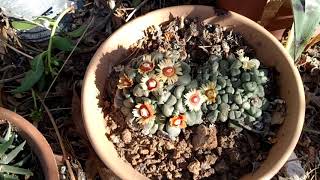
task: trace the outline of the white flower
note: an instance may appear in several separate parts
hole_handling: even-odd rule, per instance
[[[192,110],[197,111],[199,111],[201,108],[202,103],[205,101],[206,97],[204,95],[203,96],[199,90],[197,90],[193,89],[195,90],[191,90],[184,96],[185,98],[185,103],[192,112]]]
[[[245,70],[250,70],[256,67],[260,65],[260,64],[258,65],[256,61],[254,60],[250,60],[249,57],[241,56],[240,55],[239,59],[242,63],[242,68]]]
[[[159,78],[165,82],[167,82],[170,86],[170,84],[174,84],[177,80],[178,82],[178,76],[180,76],[182,75],[182,71],[181,64],[179,63],[175,63],[171,60],[170,59],[166,59],[159,63],[159,69],[157,70],[159,73]]]
[[[141,80],[141,83],[140,84],[143,90],[148,91],[157,91],[161,89],[162,88],[162,84],[163,84],[159,79],[157,76],[152,74],[153,75],[144,75]]]

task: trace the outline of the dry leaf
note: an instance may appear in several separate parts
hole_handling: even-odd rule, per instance
[[[305,51],[309,49],[309,48],[313,46],[319,42],[320,42],[320,33],[318,34],[309,41],[305,48]]]
[[[0,26],[0,43],[1,41],[0,46],[0,60],[3,60],[4,56],[5,53],[6,55],[6,49],[5,42],[7,42],[7,38],[8,38],[7,34],[6,29],[3,25],[1,28]]]
[[[290,156],[287,162],[284,167],[284,168],[287,178],[293,179],[297,179],[302,178],[305,174],[305,172],[301,164],[301,161],[297,159],[297,157],[295,153],[293,152]]]
[[[262,16],[260,22],[261,25],[263,26],[267,26],[270,22],[277,14],[279,10],[282,6],[286,0],[269,0],[266,5],[263,11]]]
[[[278,124],[278,125],[282,124],[285,118],[284,114],[282,112],[276,111],[272,113],[272,119],[271,124],[273,125]]]
[[[58,166],[60,166],[64,165],[64,161],[65,162],[62,155],[54,154],[55,159]]]

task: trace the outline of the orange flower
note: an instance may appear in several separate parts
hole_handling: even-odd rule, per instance
[[[186,116],[182,114],[180,115],[172,116],[174,117],[170,118],[169,122],[170,120],[170,126],[179,126],[181,128],[185,128],[187,127],[186,120]]]
[[[151,55],[145,55],[144,54],[143,59],[139,66],[138,71],[139,73],[143,74],[153,71],[154,67],[155,69],[155,64],[153,60],[151,59]]]
[[[133,113],[134,117],[136,117],[139,123],[144,124],[146,124],[152,120],[154,120],[156,116],[155,115],[155,111],[152,105],[146,102],[145,102],[142,104],[140,103],[135,106],[135,109],[133,109]]]
[[[133,83],[133,80],[129,78],[126,74],[124,74],[120,77],[117,87],[119,88],[117,89],[122,89],[130,87],[132,87]]]

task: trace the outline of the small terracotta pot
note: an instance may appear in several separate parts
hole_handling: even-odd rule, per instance
[[[53,152],[50,146],[42,134],[29,122],[18,114],[8,110],[1,107],[0,108],[0,120],[5,120],[11,123],[16,127],[17,127],[18,132],[27,142],[27,143],[38,158],[40,163],[41,163],[42,171],[44,175],[46,180],[57,180],[59,179],[59,175],[56,160],[55,160]]]
[[[263,10],[267,2],[267,0],[223,0],[219,0],[217,1],[217,5],[219,8],[223,8],[227,10],[233,11],[247,17],[252,20],[256,21],[260,20],[261,16],[262,16]]]
[[[188,5],[165,8],[151,12],[132,21],[124,25],[110,36],[99,48],[92,59],[86,71],[82,92],[82,109],[86,131],[91,144],[102,161],[122,179],[148,179],[135,170],[131,166],[120,159],[113,145],[106,136],[106,126],[102,109],[99,104],[104,93],[105,83],[114,66],[126,57],[128,47],[144,36],[143,30],[152,25],[157,25],[169,20],[169,16],[197,17],[207,23],[217,23],[223,26],[233,27],[235,31],[241,33],[250,45],[255,49],[258,59],[260,59],[265,66],[274,67],[280,72],[279,82],[281,95],[285,100],[287,104],[287,114],[284,122],[277,135],[277,141],[271,149],[267,158],[262,164],[260,168],[252,174],[245,175],[242,179],[270,179],[279,171],[293,151],[299,138],[303,126],[305,109],[304,91],[302,81],[298,71],[295,66],[293,61],[282,45],[269,32],[259,25],[245,17],[231,11],[227,15],[222,15],[220,10],[218,14],[213,7]]]

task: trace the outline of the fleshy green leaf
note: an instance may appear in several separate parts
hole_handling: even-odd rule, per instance
[[[15,175],[1,173],[0,176],[0,180],[19,180],[19,177]]]
[[[52,44],[53,48],[56,48],[62,51],[70,51],[72,50],[74,46],[71,40],[63,37],[57,36],[53,36],[52,39]]]
[[[8,126],[7,131],[4,138],[4,141],[8,141],[12,135],[12,127],[11,123],[8,123]]]
[[[8,164],[18,155],[20,151],[22,151],[24,146],[26,143],[26,141],[23,142],[9,153],[5,155],[3,155],[0,159],[0,164]]]
[[[31,159],[31,154],[28,154],[28,155],[23,158],[23,159],[13,165],[16,166],[21,167],[22,166]]]
[[[0,172],[3,173],[10,173],[24,175],[28,176],[32,176],[33,174],[30,170],[22,168],[12,166],[8,165],[0,165]]]
[[[27,30],[31,29],[35,27],[37,27],[37,25],[33,23],[26,21],[12,21],[11,23],[12,27],[18,30]]]
[[[19,92],[23,92],[31,89],[35,83],[36,84],[39,81],[44,72],[44,65],[43,60],[44,62],[47,52],[45,51],[35,57],[34,58],[31,63],[31,70],[28,71],[25,76],[21,83],[21,85],[12,92],[18,93]]]
[[[4,143],[0,145],[0,158],[3,158],[5,155],[5,153],[9,148],[12,144],[14,139],[14,136],[12,135],[9,140]]]
[[[85,30],[85,27],[87,26],[83,25],[73,31],[67,33],[67,35],[73,38],[76,38],[81,36]]]
[[[289,52],[289,54],[293,57],[295,61],[300,57],[310,39],[313,35],[320,22],[320,0],[292,0],[292,6],[294,17],[294,23],[292,31],[293,31],[289,37],[287,44],[287,48]]]

